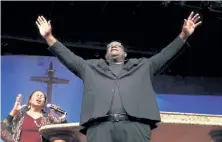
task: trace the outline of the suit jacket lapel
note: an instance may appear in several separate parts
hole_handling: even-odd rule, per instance
[[[120,78],[128,74],[130,70],[131,69],[135,66],[141,61],[137,59],[132,59],[126,60],[124,66],[123,65],[123,69],[120,73],[119,76],[117,76],[111,71],[109,67],[108,62],[102,59],[101,59],[98,65],[101,69],[103,72],[104,73],[109,76],[113,78],[117,78],[116,77]]]
[[[101,59],[98,64],[98,67],[101,69],[99,71],[104,74],[105,74],[110,77],[113,78],[115,78],[116,77],[114,73],[110,70],[108,63],[108,62],[102,59]]]
[[[118,77],[120,78],[128,74],[130,70],[131,69],[139,63],[135,62],[134,62],[130,59],[128,60],[126,60],[125,65],[124,63],[123,69]]]

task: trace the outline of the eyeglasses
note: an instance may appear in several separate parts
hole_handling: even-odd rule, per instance
[[[123,48],[123,46],[118,44],[113,44],[106,46],[109,48],[114,47],[118,47]]]

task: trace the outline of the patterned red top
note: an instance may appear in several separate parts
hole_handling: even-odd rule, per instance
[[[34,120],[30,115],[26,114],[25,113],[24,119],[21,130],[21,137],[20,142],[41,142],[41,137],[39,132],[39,128],[36,126],[41,124],[41,121],[42,117],[41,117],[37,119],[36,118],[37,125],[34,122],[35,118]]]
[[[3,140],[7,142],[26,142],[26,141],[30,142],[26,136],[27,136],[27,133],[30,140],[30,135],[36,135],[37,136],[38,131],[37,133],[36,127],[38,127],[34,125],[34,119],[30,116],[28,117],[26,113],[29,110],[28,107],[25,107],[17,113],[16,116],[12,117],[14,116],[8,115],[0,124],[1,124],[0,129],[0,135]],[[58,119],[53,115],[49,113],[43,112],[43,117],[38,120],[37,119],[37,124],[41,126],[44,126],[52,124],[56,124],[67,123],[67,121],[62,121]],[[33,133],[25,131],[29,128],[36,130]],[[37,142],[33,140],[33,138],[37,138],[37,139],[41,136],[38,134],[38,138],[33,136],[31,136],[31,141],[32,142]],[[24,122],[24,119],[26,116],[26,120]],[[22,139],[21,141],[21,137],[23,137]],[[21,134],[22,132],[23,131],[23,134]],[[42,121],[41,122],[41,123],[38,122]],[[40,140],[36,141],[39,142],[39,141]],[[22,124],[25,123],[24,125]],[[22,130],[23,128],[24,130]]]

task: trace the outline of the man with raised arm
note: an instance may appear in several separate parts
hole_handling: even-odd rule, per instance
[[[157,123],[160,122],[160,114],[152,85],[152,79],[156,72],[174,56],[183,46],[187,39],[201,23],[199,15],[192,12],[187,19],[185,19],[180,33],[170,44],[157,54],[149,58],[130,59],[126,60],[127,53],[125,52],[124,47],[120,42],[112,42],[107,45],[107,51],[104,59],[99,59],[85,60],[76,55],[67,48],[53,36],[50,22],[46,20],[43,16],[39,16],[36,22],[40,33],[47,42],[49,46],[49,50],[71,71],[81,79],[84,83],[83,98],[81,110],[81,121],[80,123],[81,127],[80,131],[87,136],[87,142],[151,142],[151,130],[157,127]]]

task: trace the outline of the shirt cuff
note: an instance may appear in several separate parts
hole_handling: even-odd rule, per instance
[[[57,40],[54,44],[48,47],[48,51],[49,49],[50,51],[59,46],[61,46],[61,43],[58,41]]]

